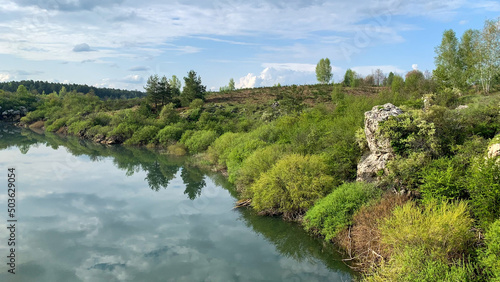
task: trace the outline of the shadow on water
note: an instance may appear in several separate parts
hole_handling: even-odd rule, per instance
[[[228,191],[235,200],[239,197],[233,186],[227,179],[220,174],[185,165],[186,158],[163,155],[152,149],[121,146],[107,146],[73,137],[67,137],[49,133],[36,133],[30,130],[18,128],[8,124],[0,124],[0,150],[16,146],[24,155],[33,147],[44,145],[57,149],[64,146],[73,156],[87,156],[93,161],[97,162],[110,157],[114,165],[129,176],[142,171],[146,173],[145,179],[152,190],[159,192],[163,189],[167,189],[170,181],[175,179],[180,170],[180,176],[185,185],[184,195],[192,201],[200,196],[209,179],[216,185]],[[252,209],[242,208],[235,211],[243,222],[257,234],[261,234],[268,242],[272,243],[283,256],[299,261],[310,260],[319,260],[331,270],[340,273],[349,273],[353,277],[357,276],[342,262],[342,258],[333,245],[325,243],[322,239],[312,238],[297,224],[284,221],[278,218],[265,217],[257,215]],[[296,273],[290,273],[291,280],[307,281],[307,277],[295,277]]]

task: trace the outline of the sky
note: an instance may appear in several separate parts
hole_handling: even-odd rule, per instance
[[[379,68],[386,74],[392,71],[402,75],[413,69],[434,70],[434,49],[440,42],[445,29],[453,29],[459,37],[468,28],[481,29],[486,19],[497,19],[500,15],[500,1],[486,0],[358,0],[274,0],[234,0],[230,1],[184,0],[173,1],[147,0],[0,0],[0,82],[25,79],[84,84],[103,87],[143,90],[148,77],[154,74],[170,77],[174,75],[182,79],[191,69],[197,73],[208,90],[217,90],[234,78],[237,88],[245,88],[265,86],[316,83],[315,66],[321,58],[330,58],[335,83],[341,81],[346,70],[350,68],[364,76]]]

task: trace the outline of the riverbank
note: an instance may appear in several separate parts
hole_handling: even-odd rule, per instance
[[[46,131],[66,133],[101,142],[118,140],[126,146],[151,146],[165,148],[169,153],[195,155],[196,164],[227,171],[227,179],[236,186],[241,198],[251,199],[253,209],[264,215],[279,215],[286,219],[300,221],[310,233],[338,243],[346,248],[348,259],[373,279],[396,279],[393,269],[403,267],[416,274],[415,279],[439,269],[439,273],[462,280],[477,280],[487,276],[490,269],[483,254],[491,245],[478,234],[495,234],[494,224],[499,216],[496,202],[500,194],[498,187],[498,169],[493,162],[484,162],[489,144],[500,130],[499,95],[466,94],[447,90],[431,95],[399,92],[383,88],[363,95],[352,95],[351,89],[336,85],[330,93],[318,94],[317,103],[308,103],[304,87],[269,88],[273,100],[250,99],[245,103],[206,103],[194,100],[190,107],[179,108],[169,104],[155,111],[144,103],[130,107],[119,108],[91,96],[68,93],[63,97],[49,96],[44,98],[43,104],[23,118],[24,126],[39,127],[42,123]],[[366,158],[369,146],[365,129],[365,112],[390,102],[403,110],[401,114],[380,124],[380,138],[387,138],[391,154],[383,166],[374,165],[370,175],[377,183],[356,182],[359,161]],[[426,215],[410,229],[405,229],[408,216]],[[414,240],[394,239],[393,234],[414,234]],[[489,187],[488,194],[484,194],[484,187]],[[417,238],[428,238],[424,243]]]

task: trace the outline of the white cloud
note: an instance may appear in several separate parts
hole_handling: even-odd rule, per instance
[[[412,64],[412,69],[414,70],[418,70],[418,64]]]
[[[459,23],[460,25],[464,25],[468,23],[470,21],[466,20],[460,20]]]
[[[372,74],[375,70],[380,69],[382,70],[384,74],[388,74],[388,73],[392,72],[396,74],[402,74],[406,72],[406,71],[401,69],[396,66],[388,65],[382,65],[380,66],[359,66],[351,68],[353,70],[357,73],[362,74],[360,75],[366,76]]]
[[[309,84],[316,83],[315,69],[316,65],[312,64],[290,63],[265,63],[261,66],[265,68],[257,75],[250,73],[245,76],[240,78],[236,85],[237,88],[248,88],[268,86],[272,86],[278,84],[284,85],[299,84]],[[338,75],[341,71],[340,67],[332,66],[332,73]]]
[[[359,35],[369,35],[368,44],[399,42],[403,40],[399,32],[409,27],[394,20],[394,16],[406,16],[439,17],[452,14],[457,9],[465,5],[463,0],[434,1],[436,0],[408,1],[374,1],[364,0],[352,6],[352,1],[293,1],[289,2],[263,1],[239,1],[224,3],[217,1],[200,1],[163,3],[155,0],[146,0],[139,2],[117,0],[109,1],[57,1],[47,4],[33,0],[14,1],[10,0],[0,0],[0,7],[8,11],[13,20],[0,19],[2,38],[8,43],[0,45],[0,53],[11,54],[28,59],[80,61],[87,59],[100,59],[110,57],[125,57],[134,56],[138,53],[151,55],[169,50],[190,54],[200,52],[200,46],[169,46],[164,43],[191,37],[233,44],[249,44],[240,40],[233,40],[233,36],[251,38],[260,37],[288,39],[308,39],[321,45],[325,42],[339,42],[352,41],[349,45],[360,45]],[[100,51],[76,55],[71,49],[91,51],[90,46]],[[482,6],[495,8],[499,5],[492,1],[482,1]],[[311,48],[306,48],[304,53],[298,55],[311,54]],[[85,48],[74,48],[83,42],[86,44]],[[318,35],[318,31],[325,33],[324,37]],[[29,48],[37,47],[38,51]]]
[[[0,82],[5,82],[11,80],[11,75],[6,73],[0,73]]]

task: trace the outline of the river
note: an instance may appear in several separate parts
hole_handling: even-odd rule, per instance
[[[259,216],[248,208],[232,209],[237,198],[234,187],[221,175],[186,165],[185,159],[171,157],[150,149],[119,146],[105,146],[75,138],[33,132],[29,130],[16,128],[3,124],[0,128],[0,219],[0,281],[183,281],[351,281],[355,275],[342,261],[335,247],[309,235],[298,225],[275,218]],[[8,218],[8,168],[15,169],[15,204],[15,214]],[[7,246],[14,233],[14,274],[8,272],[12,246]],[[9,224],[15,224],[15,230],[8,229]]]

